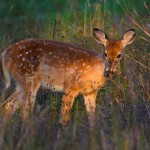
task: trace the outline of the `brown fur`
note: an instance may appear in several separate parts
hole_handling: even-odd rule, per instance
[[[114,59],[123,47],[122,41],[110,40],[109,38],[106,43],[106,47],[108,56],[108,60],[104,58],[103,54],[100,54],[94,50],[89,50],[72,45],[48,40],[38,39],[27,39],[14,44],[5,49],[2,55],[3,62],[2,63],[5,80],[9,80],[9,73],[16,82],[16,88],[14,92],[5,102],[2,106],[6,115],[13,113],[18,107],[22,106],[23,108],[22,115],[25,121],[28,117],[31,112],[32,112],[36,97],[37,92],[40,87],[47,88],[53,91],[59,92],[59,91],[64,93],[62,100],[61,115],[60,123],[65,124],[69,121],[70,116],[70,112],[75,98],[78,94],[82,94],[84,97],[86,108],[88,112],[90,124],[93,126],[93,123],[96,106],[96,95],[98,91],[105,83],[107,79],[105,75],[105,71],[110,57]],[[103,32],[100,37],[103,38]],[[101,40],[105,42],[105,39]]]
[[[117,54],[121,51],[118,51],[123,49],[123,45],[121,40],[117,40],[109,39],[109,41],[108,39],[106,43],[107,53],[107,57],[110,58],[110,57],[116,59],[117,59],[116,56],[117,58]]]

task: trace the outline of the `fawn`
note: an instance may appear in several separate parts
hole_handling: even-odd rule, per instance
[[[96,106],[96,96],[98,91],[105,83],[108,78],[112,75],[116,68],[122,56],[122,52],[125,46],[133,42],[135,35],[135,30],[131,29],[124,33],[121,39],[117,40],[109,38],[104,32],[98,29],[94,28],[93,31],[93,35],[96,41],[103,44],[106,50],[104,54],[101,54],[94,50],[90,50],[73,45],[64,43],[41,39],[31,39],[23,40],[12,45],[5,49],[1,56],[1,72],[7,90],[9,86],[11,81],[11,77],[15,80],[16,86],[14,93],[1,105],[5,114],[9,115],[15,112],[16,109],[21,106],[22,108],[22,116],[25,121],[29,117],[29,113],[32,113],[36,97],[37,92],[40,87],[47,88],[53,91],[59,92],[63,92],[61,111],[60,123],[64,125],[69,121],[70,117],[70,113],[75,97],[80,94],[83,95],[86,108],[90,125],[93,126]]]

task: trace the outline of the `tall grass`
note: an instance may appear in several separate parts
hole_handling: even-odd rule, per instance
[[[111,80],[107,82],[105,86],[99,91],[97,98],[96,124],[95,131],[91,131],[88,122],[83,99],[81,96],[77,97],[72,112],[72,116],[71,123],[62,130],[62,138],[56,140],[58,129],[58,121],[61,103],[61,99],[62,95],[58,93],[51,93],[43,90],[39,91],[34,113],[29,124],[27,126],[27,131],[21,133],[21,124],[20,111],[19,109],[5,125],[3,122],[1,108],[0,111],[0,131],[2,136],[0,136],[0,149],[6,150],[17,149],[34,149],[38,150],[49,149],[61,150],[80,149],[92,150],[101,149],[107,150],[116,149],[121,150],[140,149],[150,149],[150,78],[150,65],[149,52],[150,46],[148,41],[141,40],[140,36],[147,38],[134,23],[130,21],[117,1],[107,0],[95,1],[89,0],[85,1],[73,0],[72,2],[65,0],[50,1],[46,0],[42,1],[36,1],[32,0],[28,2],[24,0],[16,1],[8,0],[7,2],[3,0],[0,3],[0,48],[2,52],[5,47],[16,41],[30,37],[44,38],[76,44],[91,49],[95,49],[102,53],[103,51],[103,47],[95,42],[92,36],[92,30],[94,26],[104,30],[110,35],[108,36],[120,38],[123,32],[131,28],[136,28],[137,35],[134,43],[126,48],[124,52],[124,56],[118,68],[118,71]],[[141,0],[131,0],[124,3],[126,4],[123,8],[140,10],[140,14],[143,24],[147,24],[147,19],[149,8],[148,4],[149,0],[145,0],[147,8],[146,9]],[[12,85],[7,93],[6,97],[8,97],[13,90],[14,85]],[[120,1],[121,4],[125,1]]]

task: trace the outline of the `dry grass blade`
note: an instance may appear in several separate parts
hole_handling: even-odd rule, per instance
[[[150,15],[150,12],[146,3],[147,2],[143,2],[146,9],[149,15]]]
[[[140,29],[147,35],[150,36],[150,34],[147,29],[146,27],[142,22],[139,17],[138,17],[140,21],[140,23],[138,23],[138,22],[135,18],[134,16],[133,18],[133,14],[128,10],[127,10],[125,6],[123,6],[119,0],[117,0],[117,2],[121,7],[125,14],[133,23],[135,25]],[[124,5],[125,5],[125,4],[124,3]],[[137,15],[137,12],[136,13]]]
[[[150,68],[147,66],[143,64],[137,60],[136,60],[128,55],[124,53],[123,55],[129,58],[143,67],[149,70],[150,70]]]
[[[150,41],[144,37],[142,36],[140,36],[140,38],[150,43]]]

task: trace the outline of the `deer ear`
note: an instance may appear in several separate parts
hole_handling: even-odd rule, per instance
[[[105,45],[106,45],[106,40],[107,42],[108,37],[104,32],[96,28],[94,28],[93,31],[93,35],[96,41]]]
[[[123,45],[125,46],[132,43],[134,41],[135,37],[135,29],[131,29],[126,32],[124,34],[122,38]]]

